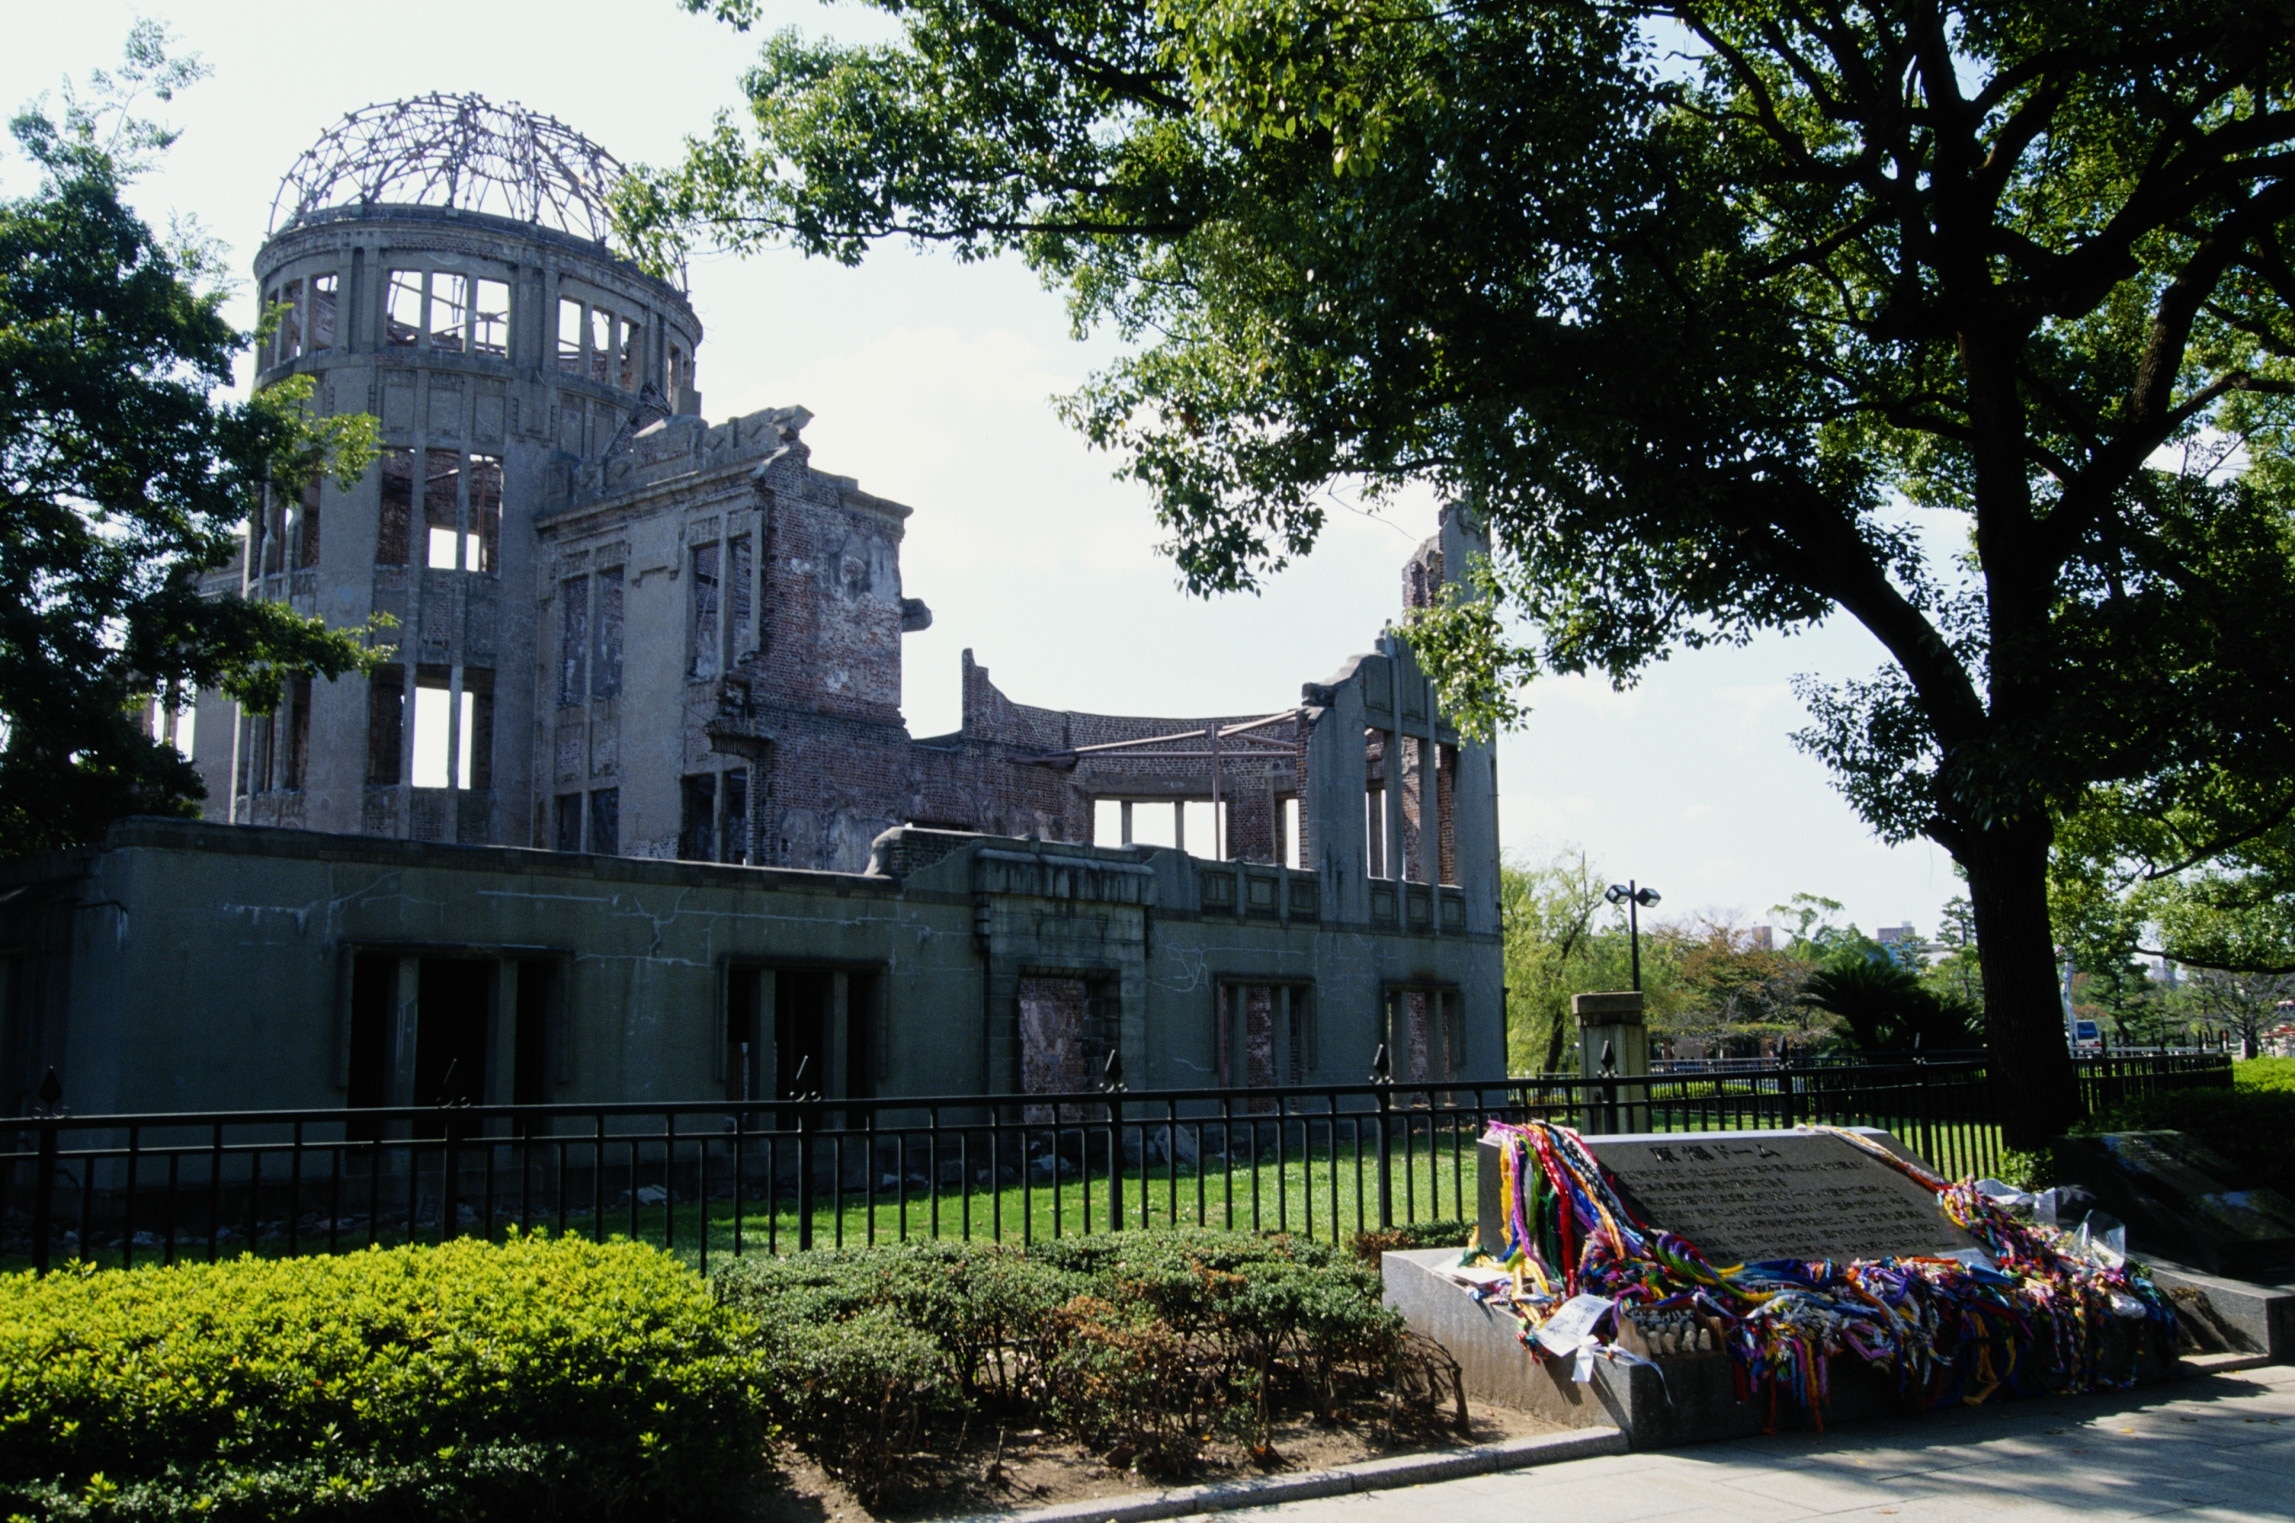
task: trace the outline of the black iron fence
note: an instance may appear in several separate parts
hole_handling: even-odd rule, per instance
[[[1959,1060],[1592,1078],[1552,1076],[1487,1083],[1404,1083],[1018,1096],[787,1100],[737,1104],[487,1106],[88,1116],[54,1113],[0,1121],[0,1263],[43,1270],[66,1259],[121,1266],[240,1254],[295,1255],[533,1229],[647,1241],[695,1260],[854,1243],[958,1236],[1015,1240],[1174,1223],[1281,1230],[1325,1238],[1474,1215],[1478,1140],[1488,1120],[1552,1119],[1601,1133],[1781,1128],[1810,1123],[1886,1126],[1948,1175],[1997,1172],[2003,1149],[1983,1062]],[[2090,1109],[2148,1090],[2230,1082],[2228,1057],[2211,1053],[2085,1059],[2079,1068]]]

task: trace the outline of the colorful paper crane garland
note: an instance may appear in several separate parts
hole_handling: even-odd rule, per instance
[[[1692,1317],[1731,1353],[1739,1399],[1766,1399],[1773,1417],[1780,1394],[1803,1406],[1821,1426],[1830,1358],[1843,1351],[1888,1374],[1907,1405],[1976,1404],[2002,1390],[2031,1394],[2132,1384],[2132,1368],[2116,1375],[2106,1368],[2105,1329],[2116,1320],[2149,1320],[2173,1342],[2174,1312],[2138,1266],[2083,1252],[2064,1231],[2015,1219],[1968,1181],[1949,1183],[1853,1131],[1826,1128],[1937,1192],[1945,1212],[1989,1251],[1992,1266],[1939,1256],[1836,1261],[1773,1260],[1718,1266],[1690,1240],[1642,1221],[1626,1206],[1576,1131],[1550,1123],[1491,1124],[1486,1140],[1498,1145],[1507,1221],[1494,1257],[1514,1271],[1511,1289],[1482,1295],[1511,1305],[1527,1347],[1548,1318],[1574,1295],[1598,1295],[1617,1306],[1602,1354],[1625,1358],[1617,1343],[1624,1317],[1655,1326]]]

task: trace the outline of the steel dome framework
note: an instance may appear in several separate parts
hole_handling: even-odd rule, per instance
[[[624,166],[599,146],[557,119],[511,104],[498,107],[479,96],[436,94],[369,106],[346,115],[295,161],[279,186],[268,229],[275,234],[324,209],[395,204],[458,208],[532,223],[604,245],[612,232],[607,197]]]

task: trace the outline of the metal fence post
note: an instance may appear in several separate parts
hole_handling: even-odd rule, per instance
[[[1386,1043],[1381,1043],[1376,1050],[1370,1082],[1374,1085],[1378,1119],[1378,1148],[1377,1191],[1380,1228],[1385,1230],[1393,1227],[1392,1198],[1392,1084],[1390,1060]]]
[[[36,1095],[40,1103],[34,1112],[39,1131],[33,1199],[34,1273],[44,1276],[51,1266],[56,1171],[59,1159],[62,1088],[54,1067],[50,1066]]]

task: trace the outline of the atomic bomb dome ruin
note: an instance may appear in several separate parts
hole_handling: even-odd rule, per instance
[[[307,374],[321,412],[373,414],[383,448],[361,481],[269,497],[215,595],[276,600],[345,628],[388,616],[389,662],[362,678],[294,682],[265,716],[201,695],[194,759],[208,787],[204,822],[127,821],[101,847],[12,865],[0,883],[0,934],[27,948],[0,1068],[0,1107],[17,1106],[52,1063],[80,1110],[778,1094],[801,1061],[824,1094],[999,1092],[1081,1086],[1114,1054],[1136,1086],[1360,1078],[1383,1042],[1413,1078],[1502,1067],[1495,754],[1456,733],[1406,647],[1387,633],[1324,681],[1270,680],[1265,712],[1156,718],[1039,709],[1011,701],[965,653],[960,730],[912,739],[900,712],[903,637],[932,619],[902,583],[905,506],[813,465],[800,405],[711,422],[702,415],[701,326],[678,280],[649,275],[609,241],[614,158],[557,120],[471,97],[432,96],[353,111],[286,173],[254,268],[264,303],[284,314],[260,354],[256,385]],[[1450,510],[1403,570],[1404,601],[1425,602],[1480,541],[1466,515]]]

